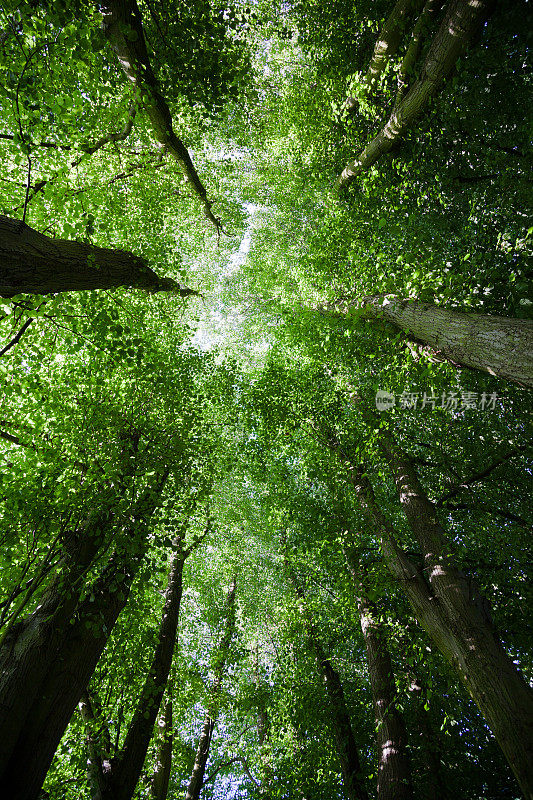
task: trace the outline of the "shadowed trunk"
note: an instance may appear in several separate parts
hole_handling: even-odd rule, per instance
[[[344,547],[344,553],[352,577],[365,645],[370,682],[374,707],[378,756],[377,800],[412,800],[413,796],[410,761],[407,746],[407,735],[403,717],[396,705],[396,687],[392,664],[386,641],[374,606],[368,598],[362,579],[362,569],[352,548]]]
[[[410,339],[432,348],[439,356],[447,359],[455,365],[475,369],[533,388],[533,321],[463,312],[448,309],[415,300],[406,300],[391,296],[365,298],[359,303],[336,301],[327,307],[348,312],[351,306],[364,318],[384,320],[403,330]]]
[[[143,288],[155,291],[179,290],[179,284],[168,278],[160,278],[147,264],[144,259],[129,252],[102,248],[71,240],[54,239],[36,231],[21,221],[0,215],[0,297],[8,298],[24,293],[45,295],[58,292],[116,288],[120,286]]]
[[[344,790],[349,800],[368,800],[368,795],[362,781],[362,771],[358,752],[342,685],[339,675],[325,654],[314,626],[306,603],[304,590],[296,575],[285,558],[286,569],[298,599],[298,604],[304,620],[304,624],[309,644],[315,656],[319,673],[324,681],[330,704],[330,712],[329,716],[334,735],[336,747],[340,763]]]
[[[432,42],[422,68],[421,75],[395,109],[384,127],[359,155],[356,160],[347,165],[335,184],[337,189],[345,188],[362,172],[368,169],[385,154],[390,151],[416,119],[426,108],[430,99],[435,95],[452,70],[458,59],[478,34],[489,15],[493,4],[491,0],[451,0],[438,30]]]
[[[421,766],[420,775],[420,786],[422,790],[424,800],[446,800],[450,797],[442,770],[440,752],[441,750],[439,736],[432,723],[430,712],[425,707],[427,696],[425,689],[419,678],[411,677],[409,691],[414,698],[414,709],[413,730],[418,738],[419,762]]]
[[[199,800],[203,784],[213,730],[218,712],[222,682],[227,657],[235,626],[235,604],[236,578],[234,577],[230,586],[226,600],[227,616],[225,630],[218,649],[215,665],[215,672],[208,705],[200,737],[193,768],[185,796],[185,800]]]
[[[397,0],[395,5],[379,34],[364,81],[364,87],[369,94],[375,92],[381,76],[389,60],[397,51],[403,36],[410,14],[415,13],[421,4],[421,0]],[[358,106],[357,98],[349,97],[346,103],[346,110],[350,113],[354,113]]]
[[[68,599],[60,605],[61,626],[52,626],[57,613],[48,621],[52,627],[45,627],[40,633],[39,645],[30,640],[37,649],[31,658],[31,648],[26,648],[22,655],[16,646],[10,650],[15,668],[23,656],[32,668],[40,661],[39,679],[24,691],[24,684],[11,701],[17,723],[16,731],[10,727],[10,717],[3,717],[9,733],[8,746],[2,738],[4,762],[0,774],[0,790],[12,800],[36,800],[57,747],[75,709],[94,671],[114,625],[127,600],[132,582],[143,557],[149,530],[148,521],[157,506],[167,475],[159,478],[155,489],[147,490],[136,504],[133,514],[134,520],[123,533],[128,540],[138,544],[134,556],[119,548],[94,584],[86,589],[85,598],[79,602],[79,594],[74,593],[76,600]],[[24,714],[19,713],[18,706],[24,706]],[[63,586],[63,593],[68,596],[68,589]]]

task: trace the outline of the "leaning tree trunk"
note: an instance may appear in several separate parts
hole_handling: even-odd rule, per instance
[[[378,749],[378,763],[377,796],[378,800],[412,800],[413,794],[410,759],[407,747],[407,735],[402,713],[397,709],[396,687],[391,658],[378,618],[375,607],[367,597],[361,574],[361,567],[355,554],[350,548],[346,547],[344,553],[353,581],[365,645],[368,669],[375,714],[376,738]]]
[[[200,200],[205,215],[219,230],[220,224],[211,209],[211,203],[208,199],[206,190],[201,181],[186,147],[173,129],[172,116],[166,100],[161,93],[149,59],[142,23],[142,17],[136,0],[105,0],[97,3],[98,9],[102,11],[104,32],[115,52],[122,68],[130,81],[142,95],[143,105],[151,122],[154,134],[157,140],[176,161],[192,191]]]
[[[410,459],[384,431],[379,440],[379,446],[389,463],[395,482],[399,498],[411,529],[418,542],[424,560],[429,586],[449,631],[449,642],[454,648],[453,662],[469,692],[483,714],[500,745],[526,797],[533,798],[533,692],[503,648],[491,620],[488,603],[471,580],[455,564],[455,555],[450,541],[438,520],[435,508],[425,493]]]
[[[309,610],[305,602],[305,594],[303,588],[296,575],[285,558],[287,572],[295,591],[303,618],[309,644],[315,656],[318,670],[324,682],[330,703],[330,720],[334,735],[336,747],[340,763],[344,790],[349,800],[368,800],[368,794],[362,781],[362,774],[361,765],[341,680],[339,675],[326,655],[314,627]]]
[[[19,704],[24,706],[25,715],[15,714],[18,724],[15,737],[7,719],[9,747],[3,745],[3,763],[0,772],[0,792],[14,800],[36,800],[57,747],[75,709],[94,671],[114,625],[127,600],[132,582],[144,554],[149,530],[148,521],[157,506],[167,476],[166,472],[158,481],[155,488],[146,491],[137,502],[132,515],[134,519],[122,534],[131,546],[136,542],[137,546],[134,556],[123,548],[117,551],[82,601],[76,602],[67,621],[66,604],[61,605],[61,627],[52,628],[47,637],[40,636],[40,646],[28,662],[43,661],[43,665],[36,685],[26,690],[29,700],[19,692],[13,707],[17,713]],[[28,647],[22,654],[15,648],[11,654],[15,664],[24,657],[28,660]],[[68,588],[63,591],[68,597]]]
[[[533,321],[456,311],[415,300],[407,300],[392,296],[364,298],[360,303],[333,302],[328,308],[348,309],[353,305],[357,313],[366,318],[384,320],[403,330],[410,339],[432,348],[441,356],[460,366],[477,369],[533,389]]]
[[[198,800],[202,789],[214,726],[218,712],[219,700],[226,661],[235,626],[235,604],[236,578],[234,577],[230,586],[226,600],[227,613],[226,626],[218,650],[215,663],[215,672],[209,702],[200,736],[194,764],[184,800]]]
[[[368,169],[390,150],[427,106],[429,101],[437,92],[452,70],[458,59],[476,36],[489,15],[493,4],[492,0],[451,0],[440,26],[432,42],[424,62],[421,75],[395,109],[384,127],[358,156],[356,160],[347,165],[337,181],[336,188],[341,189],[349,185],[359,174]]]
[[[363,86],[367,93],[372,93],[376,90],[381,76],[389,60],[397,51],[403,36],[410,13],[416,13],[421,4],[421,0],[398,0],[392,10],[379,33],[368,69],[364,79]],[[346,103],[346,110],[350,113],[354,113],[358,105],[357,98],[349,97]]]
[[[106,249],[70,240],[54,239],[36,231],[21,221],[0,215],[0,297],[8,298],[23,293],[44,295],[58,292],[116,288],[122,286],[142,288],[158,291],[179,290],[180,286],[173,279],[159,277],[148,265],[144,259],[126,251]]]
[[[153,657],[120,753],[115,756],[105,771],[105,790],[101,792],[101,800],[129,800],[133,797],[144,763],[162,698],[167,684],[172,662],[177,633],[182,590],[183,567],[187,554],[183,547],[183,539],[174,543],[176,550],[170,569],[164,604],[157,642]]]
[[[377,504],[371,485],[363,469],[352,465],[337,441],[330,435],[327,445],[341,458],[365,516],[379,534],[384,557],[393,575],[403,587],[417,619],[431,637],[465,686],[493,732],[512,769],[527,800],[533,800],[533,693],[501,645],[488,614],[487,603],[476,588],[474,582],[455,566],[451,545],[436,517],[435,508],[425,495],[409,460],[383,432],[378,440],[392,468],[399,496],[410,526],[418,541],[425,564],[423,569],[410,560],[397,542],[396,532]]]

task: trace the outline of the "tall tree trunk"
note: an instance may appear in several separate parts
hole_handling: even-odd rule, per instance
[[[429,101],[437,92],[453,68],[457,60],[476,36],[490,13],[493,4],[492,0],[450,0],[446,13],[429,49],[419,78],[413,85],[393,112],[385,126],[358,156],[356,160],[347,165],[337,181],[336,188],[341,189],[346,187],[362,172],[368,169],[390,150],[426,107]]]
[[[160,739],[157,751],[156,762],[151,787],[151,797],[155,800],[166,800],[167,796],[171,770],[172,760],[173,729],[172,712],[172,699],[169,697],[166,702],[164,712],[161,716],[159,725]]]
[[[185,796],[185,800],[199,800],[203,784],[213,730],[217,717],[222,683],[226,661],[231,641],[235,628],[235,606],[236,578],[234,577],[230,586],[226,600],[227,617],[225,629],[216,655],[214,676],[207,708],[191,775]]]
[[[383,432],[379,440],[379,445],[391,468],[399,498],[410,527],[418,542],[423,558],[430,588],[441,610],[450,632],[450,642],[455,641],[454,664],[474,701],[479,707],[500,745],[526,797],[533,798],[533,692],[503,648],[491,621],[489,605],[476,586],[455,564],[454,548],[438,520],[435,507],[428,498],[419,480],[412,461],[394,441],[388,433]]]
[[[84,600],[74,602],[74,609],[67,600],[61,605],[61,628],[43,628],[48,635],[40,637],[38,645],[30,638],[31,646],[21,653],[15,645],[11,654],[15,667],[19,663],[25,667],[26,674],[37,660],[44,664],[34,685],[26,681],[11,702],[17,722],[17,730],[13,730],[8,717],[5,721],[9,736],[8,746],[3,742],[3,763],[0,773],[0,788],[13,800],[36,800],[60,740],[96,666],[114,625],[127,600],[132,582],[144,554],[149,530],[148,521],[157,505],[168,474],[164,474],[158,481],[155,488],[146,491],[137,502],[133,514],[133,521],[123,533],[130,545],[137,543],[135,555],[131,555],[120,546],[93,586],[89,588]],[[19,705],[24,707],[24,715],[18,712]],[[63,588],[64,593],[68,595],[68,588]]]
[[[419,543],[424,562],[424,570],[412,562],[397,543],[395,531],[377,504],[368,478],[362,468],[353,466],[334,437],[328,437],[328,446],[340,456],[346,467],[363,513],[379,534],[385,559],[393,575],[403,586],[417,619],[431,637],[465,686],[493,732],[510,765],[527,800],[533,800],[533,693],[501,645],[489,617],[486,601],[469,578],[454,565],[452,547],[437,519],[434,507],[425,495],[410,461],[383,433],[378,441],[391,465],[400,499],[410,526]]]
[[[366,318],[384,320],[403,330],[410,339],[428,346],[456,365],[481,370],[497,377],[505,378],[521,385],[533,388],[533,321],[461,312],[414,300],[405,300],[392,296],[364,298],[357,306],[357,313]],[[339,304],[332,303],[329,308],[340,308]],[[351,306],[340,301],[346,310]]]
[[[378,765],[377,796],[378,800],[412,800],[413,796],[410,761],[407,746],[407,735],[403,717],[397,707],[395,681],[391,659],[375,608],[367,596],[362,578],[362,569],[352,548],[344,547],[344,553],[352,577],[365,645],[369,675],[375,714],[376,738],[378,749]]]
[[[116,54],[122,68],[133,85],[142,93],[143,105],[149,117],[156,139],[173,156],[194,193],[200,200],[206,217],[219,229],[220,223],[211,211],[211,203],[208,199],[206,190],[199,177],[186,147],[173,130],[172,117],[167,102],[160,92],[156,77],[151,66],[144,36],[141,13],[135,0],[103,0],[96,5],[103,11],[104,31]]]
[[[404,33],[410,14],[415,12],[421,4],[421,0],[397,0],[393,9],[386,20],[378,36],[373,53],[364,81],[364,86],[368,93],[374,93],[378,85],[380,77],[383,72],[388,61],[397,51]],[[346,104],[346,110],[350,113],[354,113],[359,103],[356,98],[349,97]]]
[[[176,551],[170,569],[164,604],[157,642],[153,657],[120,753],[111,760],[110,768],[106,772],[106,787],[101,796],[102,800],[130,800],[134,793],[143,766],[162,698],[166,687],[171,667],[177,634],[182,590],[183,567],[186,556],[181,538],[174,544]]]
[[[404,96],[409,84],[410,79],[419,56],[422,42],[426,34],[431,27],[434,19],[441,8],[443,4],[443,0],[427,0],[419,17],[413,29],[408,47],[400,66],[397,79],[398,83],[398,89],[394,106],[395,110]]]
[[[349,800],[368,800],[368,794],[363,783],[361,765],[340,676],[326,656],[314,627],[305,599],[305,594],[303,588],[294,571],[290,566],[286,557],[286,568],[295,591],[303,618],[309,644],[315,656],[318,670],[325,684],[330,704],[330,718],[341,768],[344,790]]]
[[[143,288],[158,291],[180,290],[180,286],[172,279],[159,277],[142,258],[126,251],[107,249],[71,240],[54,239],[36,231],[21,221],[0,215],[0,297],[8,298],[23,293],[44,295],[58,292],[116,288],[120,286]]]

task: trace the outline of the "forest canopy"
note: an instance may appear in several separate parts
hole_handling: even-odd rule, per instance
[[[0,795],[11,800],[406,800],[533,800],[533,675],[531,617],[533,315],[531,191],[531,4],[526,0],[332,0],[229,2],[202,0],[0,0],[0,459]]]

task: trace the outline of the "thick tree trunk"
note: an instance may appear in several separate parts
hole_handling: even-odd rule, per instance
[[[172,717],[172,699],[170,698],[166,701],[164,712],[160,719],[159,728],[160,736],[160,740],[157,752],[156,761],[151,788],[151,797],[155,800],[166,800],[168,792],[172,761],[173,728]]]
[[[0,771],[0,794],[3,789],[12,800],[36,800],[59,742],[96,666],[118,616],[127,600],[131,584],[144,553],[149,530],[148,521],[157,506],[167,473],[158,480],[155,489],[147,490],[137,502],[132,514],[133,521],[123,533],[125,538],[138,544],[136,555],[132,556],[122,549],[118,550],[83,600],[79,601],[80,592],[65,584],[62,588],[64,599],[39,629],[38,642],[31,635],[21,653],[19,642],[11,643],[6,664],[6,673],[9,678],[19,665],[25,680],[14,684],[13,697],[7,698],[13,713],[3,716],[7,737],[1,737],[3,762]],[[53,624],[58,617],[62,625]],[[15,727],[11,717],[17,721]],[[33,674],[33,682],[28,679]]]
[[[302,586],[295,573],[285,559],[288,574],[295,591],[303,618],[309,644],[315,656],[319,673],[324,682],[330,703],[330,719],[340,763],[344,790],[349,800],[368,800],[368,794],[363,783],[361,765],[340,676],[326,656],[314,627],[309,610],[305,602],[305,594]]]
[[[420,0],[397,0],[395,5],[379,34],[364,81],[365,87],[369,94],[375,92],[382,74],[388,61],[397,51],[404,33],[410,14],[415,12],[421,4]],[[358,105],[357,98],[349,97],[346,104],[346,110],[350,113],[354,113]]]
[[[235,606],[236,578],[233,578],[226,600],[227,616],[225,629],[216,656],[214,677],[211,689],[211,693],[202,729],[191,775],[184,800],[199,800],[203,784],[212,735],[218,712],[219,700],[226,661],[231,641],[235,628]]]
[[[423,39],[431,27],[434,19],[441,8],[443,4],[443,0],[427,0],[421,13],[413,29],[408,47],[401,64],[398,74],[398,88],[394,108],[396,109],[401,101],[407,90],[411,76],[418,59]]]
[[[220,223],[211,211],[211,203],[208,199],[206,190],[199,177],[186,147],[173,130],[171,113],[165,98],[161,95],[157,81],[149,60],[142,24],[142,16],[135,0],[105,0],[97,4],[103,13],[104,31],[114,50],[121,66],[130,81],[142,93],[143,105],[150,119],[156,139],[174,157],[191,188],[202,204],[205,216],[219,229]]]
[[[343,171],[336,184],[337,189],[345,188],[362,172],[369,168],[391,149],[415,120],[425,109],[429,101],[437,92],[453,68],[457,60],[476,36],[489,15],[493,5],[492,0],[451,0],[441,23],[427,54],[420,76],[393,112],[385,126],[360,154],[355,161],[348,164]]]
[[[352,576],[365,644],[370,683],[374,705],[378,759],[377,800],[412,800],[413,796],[410,761],[407,746],[407,734],[403,718],[397,707],[395,681],[391,659],[375,608],[368,599],[362,579],[361,570],[357,557],[348,546],[344,550],[346,560]]]
[[[392,296],[364,298],[357,308],[363,317],[385,320],[404,331],[411,339],[428,346],[456,365],[477,369],[533,389],[533,321],[448,310],[434,305],[414,300],[405,300]]]
[[[44,295],[58,292],[116,288],[120,286],[130,286],[158,291],[179,290],[179,285],[171,279],[158,277],[142,258],[126,251],[106,249],[70,240],[53,239],[34,230],[21,221],[0,215],[0,297],[12,297],[23,292]]]

